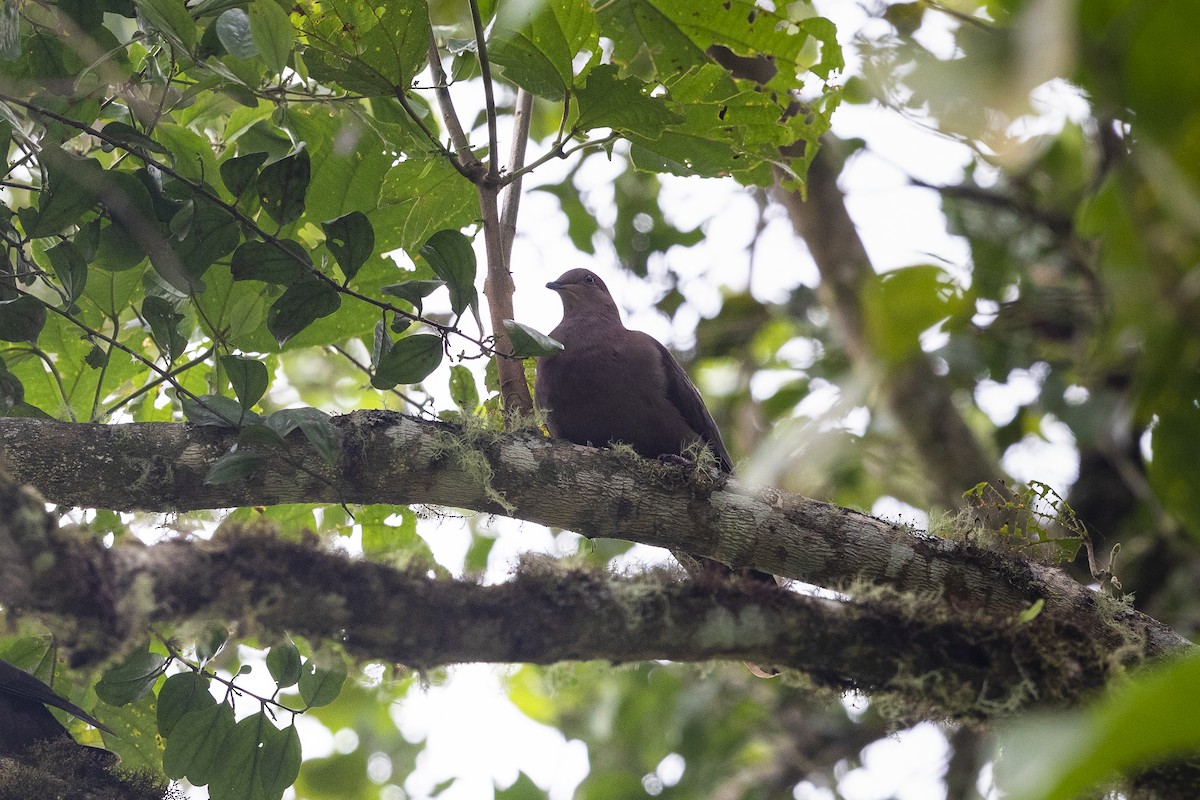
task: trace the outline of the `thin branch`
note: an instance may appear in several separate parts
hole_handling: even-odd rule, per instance
[[[469,142],[455,109],[443,67],[435,35],[431,28],[428,59],[434,83],[434,89],[443,120],[459,159],[464,165],[472,164],[472,172],[478,169],[479,161],[472,153]]]
[[[177,386],[174,379],[180,374],[207,361],[216,350],[216,344],[212,344],[196,358],[172,369],[147,383],[124,398],[116,402],[102,412],[101,418],[107,418],[125,405],[166,382],[170,382],[172,386]]]
[[[486,34],[482,19],[478,0],[468,0],[471,11],[484,90],[489,140],[488,169],[488,181],[496,182],[500,179],[498,147],[497,116],[490,62],[487,55]]]
[[[576,153],[586,149],[594,149],[603,147],[622,138],[619,134],[613,133],[599,139],[583,142],[568,148],[564,148],[565,141],[552,146],[549,151],[525,167],[504,176],[501,180],[501,185],[506,185],[518,180],[524,175],[535,170],[542,165],[554,159],[565,159]]]
[[[509,161],[508,172],[517,173],[523,168],[528,144],[533,102],[533,95],[521,88],[517,93],[516,107],[514,113],[514,128]],[[501,232],[504,263],[510,266],[512,250],[516,232],[518,214],[522,191],[522,181],[519,177],[506,185],[501,220]]]

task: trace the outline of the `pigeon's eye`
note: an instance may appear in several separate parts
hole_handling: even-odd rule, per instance
[[[593,284],[595,283],[595,279],[593,275],[588,275],[585,279],[586,283]]]

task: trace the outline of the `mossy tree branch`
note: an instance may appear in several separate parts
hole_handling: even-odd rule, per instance
[[[288,452],[264,451],[262,467],[247,479],[218,486],[203,483],[209,467],[234,444],[234,432],[179,424],[84,425],[15,418],[0,420],[0,457],[19,483],[28,483],[58,505],[166,511],[303,502],[429,504],[500,513],[589,535],[620,538],[684,551],[846,592],[869,609],[880,601],[896,615],[918,606],[923,625],[945,624],[958,631],[976,630],[1012,649],[1019,638],[1043,635],[1061,669],[1081,686],[1100,686],[1112,669],[1187,647],[1187,642],[1161,623],[1101,597],[1056,569],[974,544],[930,536],[847,509],[761,487],[752,487],[697,469],[667,466],[618,451],[598,451],[546,439],[534,432],[502,434],[419,421],[396,413],[367,411],[336,418],[343,444],[337,469],[327,468],[298,433],[287,440]],[[782,637],[768,648],[758,639],[739,640],[725,652],[689,650],[693,658],[725,656],[798,665],[815,672],[817,667],[800,657],[801,650],[828,653],[828,648],[782,634],[795,620],[770,611]],[[547,650],[556,657],[681,658],[685,652],[620,650],[610,652]],[[799,601],[805,613],[856,614],[858,606]],[[835,672],[865,685],[878,685],[879,678],[838,668]],[[918,646],[915,634],[893,641],[899,653]],[[1041,600],[1045,607],[1032,621],[1021,622],[1020,614]],[[964,646],[965,655],[942,654],[952,660],[985,656]],[[483,655],[448,651],[442,658],[455,660]],[[500,660],[522,657],[518,651],[495,650]],[[541,601],[555,608],[560,599],[552,592]],[[437,663],[428,652],[412,660]],[[661,613],[677,618],[669,603]],[[575,578],[553,585],[565,589]],[[861,655],[865,663],[879,654]]]

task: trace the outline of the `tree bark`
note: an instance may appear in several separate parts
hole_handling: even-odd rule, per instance
[[[421,503],[504,513],[546,525],[675,549],[839,590],[847,596],[830,601],[776,590],[607,578],[577,571],[542,570],[537,579],[494,588],[435,581],[259,537],[106,550],[89,538],[79,547],[0,539],[0,553],[20,546],[28,574],[15,574],[14,587],[43,577],[32,565],[50,563],[68,572],[4,603],[36,599],[43,611],[90,619],[109,641],[79,647],[99,653],[153,619],[246,612],[263,627],[322,636],[344,629],[359,655],[427,665],[465,660],[682,659],[733,658],[795,666],[827,685],[901,691],[907,680],[940,714],[969,719],[1016,709],[1027,702],[1070,702],[1130,664],[1180,650],[1188,643],[1164,625],[1089,590],[1056,569],[971,543],[936,538],[844,508],[618,452],[580,447],[530,433],[500,434],[424,422],[391,412],[363,411],[334,419],[342,439],[340,465],[328,469],[298,431],[245,480],[214,486],[203,483],[208,469],[237,439],[233,431],[169,423],[91,425],[11,418],[0,420],[0,457],[14,476],[59,505],[166,511],[289,503]],[[404,639],[411,617],[419,612],[428,623],[421,643]],[[1029,622],[1018,615],[1041,599],[1045,607]],[[329,599],[300,605],[271,600],[298,596]],[[931,692],[922,677],[935,674],[940,691]]]

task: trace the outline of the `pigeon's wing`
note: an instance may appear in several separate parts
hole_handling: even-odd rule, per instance
[[[652,337],[646,337],[657,346],[666,380],[668,398],[695,432],[703,439],[718,459],[723,471],[732,473],[733,468],[732,460],[724,444],[720,431],[707,408],[699,392],[679,363],[674,358],[666,347]]]
[[[35,677],[0,659],[0,692],[52,706],[68,713],[103,731],[112,734],[112,730],[97,720],[82,709],[56,693],[47,685]]]

